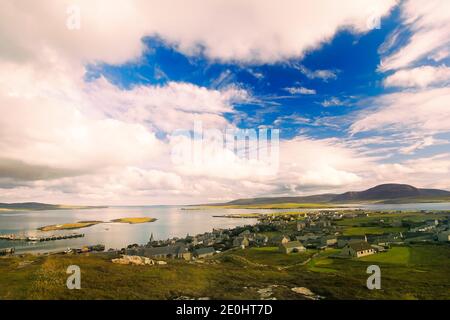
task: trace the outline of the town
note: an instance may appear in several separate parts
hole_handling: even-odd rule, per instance
[[[357,258],[382,252],[386,252],[393,245],[404,245],[418,243],[444,243],[450,241],[449,219],[450,213],[446,212],[419,212],[415,217],[422,217],[416,221],[408,219],[408,214],[399,212],[388,213],[357,210],[346,212],[322,210],[310,213],[295,213],[290,212],[273,214],[258,214],[258,224],[228,229],[214,229],[210,232],[196,235],[187,235],[183,238],[173,238],[165,240],[155,240],[152,233],[148,243],[144,245],[132,244],[125,248],[109,251],[126,256],[137,256],[158,259],[182,259],[187,261],[205,258],[232,249],[245,249],[251,247],[277,247],[280,252],[288,254],[306,251],[307,249],[324,250],[331,248],[340,249],[338,253],[330,256],[334,258]],[[352,235],[354,230],[361,232]]]
[[[257,225],[248,225],[231,229],[214,229],[210,232],[196,235],[187,235],[183,238],[174,238],[163,240],[155,240],[152,233],[146,245],[131,244],[121,249],[109,249],[108,253],[126,256],[137,256],[158,259],[182,259],[187,261],[205,258],[232,249],[243,249],[251,247],[277,247],[280,252],[287,254],[301,252],[309,249],[324,250],[328,248],[338,248],[340,252],[330,256],[336,258],[357,258],[389,250],[391,245],[402,245],[410,243],[450,242],[449,212],[441,212],[423,211],[419,213],[422,218],[416,221],[408,220],[408,214],[403,214],[406,218],[401,218],[402,212],[385,213],[362,210],[350,210],[346,212],[327,210],[322,210],[311,212],[285,212],[270,214],[251,214],[235,215],[234,218],[257,217],[258,221]],[[40,238],[34,237],[21,237],[13,235],[5,235],[1,238],[9,240],[48,241],[85,236],[82,234],[70,234],[66,235],[54,235]],[[65,254],[92,252],[101,252],[106,248],[102,244],[64,250]],[[0,250],[0,255],[13,254],[15,248],[8,248]],[[350,235],[347,231],[357,228],[361,229],[362,233]],[[351,221],[355,221],[356,225],[352,225]],[[438,220],[435,215],[440,215]]]

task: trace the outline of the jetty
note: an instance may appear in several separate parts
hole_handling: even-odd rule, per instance
[[[0,249],[0,256],[10,255],[14,254],[15,250],[15,248],[2,248],[4,249]]]
[[[0,235],[0,240],[17,241],[39,242],[52,241],[69,239],[78,238],[84,237],[86,235],[79,233],[73,233],[71,234],[47,235],[45,236],[31,236],[12,234]]]
[[[263,214],[226,214],[222,215],[214,215],[211,217],[218,218],[226,218],[243,219],[255,219],[259,218],[263,216]]]

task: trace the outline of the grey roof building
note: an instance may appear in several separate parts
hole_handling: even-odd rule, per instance
[[[212,247],[204,247],[206,248],[201,248],[194,250],[194,256],[200,258],[206,257],[208,256],[212,256],[215,252],[214,248]]]

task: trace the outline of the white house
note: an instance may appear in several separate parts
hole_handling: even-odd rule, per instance
[[[449,242],[450,240],[450,230],[445,231],[441,232],[438,235],[438,241],[445,242]]]
[[[301,242],[297,241],[288,241],[290,242],[281,243],[279,246],[279,250],[284,253],[288,254],[294,252],[298,252],[305,251],[306,249],[302,244]]]
[[[347,257],[357,257],[357,258],[369,255],[376,253],[376,250],[368,243],[364,241],[359,241],[361,242],[351,242],[345,245],[341,252],[341,255]]]

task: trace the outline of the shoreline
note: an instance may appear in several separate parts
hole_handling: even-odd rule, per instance
[[[18,254],[34,253],[37,251],[41,252],[59,251],[63,250],[68,246],[72,246],[70,243],[66,246],[61,246],[57,248],[45,248],[33,247],[35,248],[26,247],[18,248]],[[258,223],[257,221],[248,223],[248,219],[258,219],[257,214],[260,217],[268,217],[274,215],[270,213],[255,214],[255,216],[247,217],[226,216],[211,216],[215,218],[243,219],[245,219],[241,221],[246,221],[245,224],[249,224],[253,225]],[[403,210],[401,214],[416,213],[424,214],[427,213],[450,213],[450,210]],[[383,214],[394,214],[399,212],[399,210],[389,210],[385,211],[375,210],[348,209],[349,212],[367,211],[374,212],[379,212]],[[137,242],[132,240],[130,240],[120,246],[125,246],[132,243],[146,243],[141,241]],[[306,210],[312,214],[316,214],[322,211],[330,211],[328,210],[311,210]],[[280,212],[274,216],[285,215],[290,215],[288,214],[294,210],[290,210],[286,212]],[[119,246],[111,245],[110,247],[106,241],[106,244],[109,250],[109,248],[117,249]],[[95,241],[87,242],[88,245],[99,241]],[[211,230],[211,228],[205,228],[205,230]],[[169,239],[173,237],[173,235],[169,235]],[[292,215],[293,217],[298,216],[296,215]],[[342,210],[335,210],[340,212]],[[76,244],[79,246],[82,244]]]

